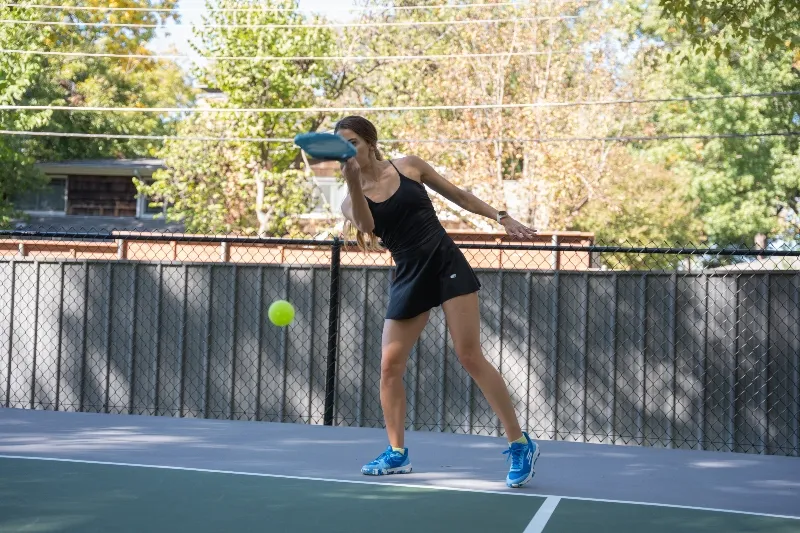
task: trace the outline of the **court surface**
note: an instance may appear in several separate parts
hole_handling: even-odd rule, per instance
[[[0,532],[337,532],[438,532],[587,533],[632,531],[665,532],[800,532],[800,458],[543,441],[535,479],[524,489],[507,489],[503,482],[507,467],[503,438],[424,432],[407,433],[414,474],[376,478],[360,475],[359,467],[382,451],[386,442],[383,429],[351,428],[25,410],[0,408]]]

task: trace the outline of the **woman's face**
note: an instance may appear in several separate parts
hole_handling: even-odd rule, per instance
[[[353,145],[357,151],[355,158],[360,167],[365,167],[370,163],[371,157],[371,146],[359,136],[350,130],[346,129],[340,129],[337,133]]]

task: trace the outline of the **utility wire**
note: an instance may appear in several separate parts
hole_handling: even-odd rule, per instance
[[[0,49],[0,53],[27,55],[75,57],[118,58],[127,59],[164,60],[197,59],[261,62],[259,61],[304,61],[308,60],[321,61],[360,61],[373,60],[377,61],[402,60],[436,60],[458,58],[483,58],[517,56],[526,56],[576,54],[567,50],[563,52],[533,51],[449,54],[413,55],[380,55],[326,56],[208,56],[170,55],[128,54],[104,53],[47,51],[33,50]]]
[[[523,8],[537,5],[545,1],[540,2],[531,2],[527,3],[513,2],[455,4],[398,6],[355,6],[348,8],[332,8],[323,10],[308,8],[281,8],[277,7],[263,8],[177,8],[173,9],[165,8],[130,7],[80,6],[39,4],[24,5],[11,3],[0,3],[0,7],[72,11],[137,12],[160,13],[187,12],[235,12],[258,13],[281,12],[360,12],[383,11],[417,11],[415,10],[486,8],[508,7]],[[571,0],[566,0],[557,4],[568,4]]]
[[[364,27],[430,26],[508,23],[526,22],[548,20],[563,20],[579,18],[576,16],[565,15],[561,16],[521,17],[497,19],[480,19],[429,21],[362,22],[350,23],[273,24],[208,24],[204,25],[184,24],[178,24],[168,27],[171,29],[185,27],[200,29],[288,29],[292,28],[299,29],[343,28]],[[70,21],[16,20],[10,19],[0,19],[0,24],[13,24],[48,26],[75,26],[103,28],[108,27],[141,28],[167,28],[163,24],[137,23],[88,22]]]
[[[27,111],[41,111],[45,110],[75,112],[113,112],[136,113],[225,113],[324,113],[359,112],[363,113],[409,111],[457,110],[512,109],[620,105],[642,103],[684,102],[741,98],[764,98],[800,95],[800,90],[776,92],[723,95],[707,95],[667,98],[550,102],[491,104],[436,105],[424,106],[386,106],[364,107],[319,107],[297,108],[228,108],[198,107],[186,108],[164,107],[122,107],[39,105],[0,105],[0,110]]]
[[[664,140],[689,139],[707,139],[769,137],[781,136],[786,137],[800,135],[800,131],[780,132],[697,134],[675,134],[644,136],[580,137],[524,138],[500,138],[466,139],[449,138],[437,139],[388,139],[379,141],[379,143],[394,144],[441,144],[450,143],[459,144],[508,143],[550,143],[573,142],[638,142]],[[247,142],[282,143],[294,143],[294,138],[238,137],[216,136],[173,136],[101,134],[4,130],[0,130],[0,135],[23,136],[89,138],[131,140],[192,141]]]

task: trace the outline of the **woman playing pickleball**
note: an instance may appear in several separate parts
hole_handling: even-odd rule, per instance
[[[419,157],[409,156],[393,161],[384,161],[377,147],[377,131],[373,124],[363,117],[350,116],[338,121],[334,131],[355,146],[356,154],[341,165],[349,192],[342,205],[343,215],[355,227],[358,244],[365,249],[376,249],[378,237],[391,253],[396,266],[396,276],[392,283],[382,338],[380,396],[389,442],[385,451],[361,469],[366,476],[411,473],[409,451],[404,444],[406,398],[403,379],[409,354],[425,326],[432,308],[442,307],[458,359],[480,388],[503,425],[510,446],[503,453],[511,455],[511,464],[505,483],[511,487],[520,487],[532,479],[539,448],[520,427],[505,383],[498,370],[487,361],[481,350],[478,293],[481,285],[468,262],[440,223],[426,190],[425,185],[465,210],[498,221],[512,237],[531,239],[536,233],[501,211],[497,211],[473,195],[451,184]]]

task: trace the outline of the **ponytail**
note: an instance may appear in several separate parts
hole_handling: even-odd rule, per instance
[[[383,250],[379,243],[379,240],[373,232],[367,233],[360,231],[353,223],[346,219],[344,225],[344,238],[346,242],[350,240],[351,235],[353,235],[359,249],[363,252],[379,252]]]

